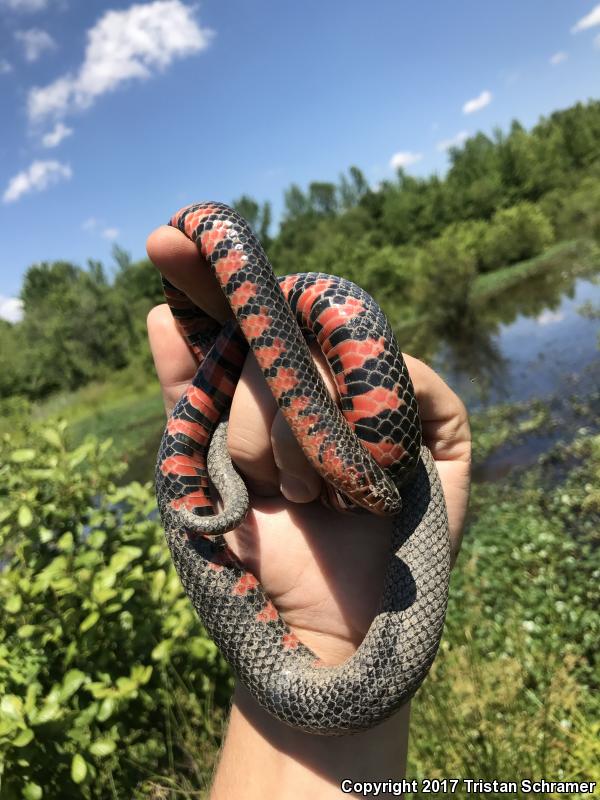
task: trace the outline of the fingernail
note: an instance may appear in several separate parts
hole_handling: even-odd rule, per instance
[[[280,475],[280,490],[283,495],[288,501],[298,503],[307,503],[313,501],[316,497],[313,489],[294,476],[283,472]]]

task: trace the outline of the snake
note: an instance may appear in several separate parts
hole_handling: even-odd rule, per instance
[[[277,278],[264,249],[247,221],[234,209],[217,201],[196,203],[180,209],[168,222],[195,243],[203,260],[208,263],[232,312],[229,320],[217,322],[171,282],[163,277],[164,294],[177,326],[198,363],[197,373],[168,418],[157,458],[155,485],[159,511],[171,557],[182,585],[205,628],[236,675],[259,704],[280,721],[308,733],[332,736],[358,733],[380,724],[414,696],[430,670],[442,636],[448,597],[450,558],[448,518],[441,482],[432,454],[424,443],[416,396],[404,359],[385,314],[367,292],[349,280],[319,272],[296,273]],[[377,613],[357,650],[343,664],[325,664],[287,625],[255,575],[235,556],[224,535],[244,521],[250,495],[227,450],[228,413],[247,353],[252,352],[280,410],[308,460],[324,481],[320,500],[330,509],[364,516],[366,532],[371,513],[393,519],[388,558]],[[323,351],[339,397],[332,397],[315,366],[308,346],[315,341]]]

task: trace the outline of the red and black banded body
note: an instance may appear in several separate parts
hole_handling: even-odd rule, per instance
[[[198,372],[168,421],[157,464],[157,494],[163,523],[180,578],[206,626],[242,680],[265,707],[282,720],[314,732],[339,733],[362,729],[382,720],[416,691],[432,660],[442,631],[447,587],[448,547],[444,501],[434,463],[423,446],[416,399],[404,361],[384,313],[367,293],[347,280],[319,273],[296,274],[277,279],[262,248],[246,222],[230,207],[215,202],[190,205],[175,214],[170,223],[194,241],[211,267],[236,318],[221,327],[166,281],[165,294],[179,327],[199,362]],[[233,526],[208,528],[216,518],[207,475],[207,452],[217,424],[226,415],[249,347],[252,351],[285,418],[311,464],[324,479],[330,504],[338,508],[359,507],[381,514],[395,515],[395,550],[408,558],[417,541],[414,571],[427,576],[428,592],[406,612],[408,598],[414,591],[391,559],[381,606],[387,614],[373,624],[355,658],[338,668],[325,668],[286,626],[255,577],[238,563],[219,534]],[[317,341],[327,360],[339,394],[339,406],[329,394],[313,363],[306,339]],[[418,659],[399,645],[418,641]],[[413,509],[402,511],[408,481]],[[422,532],[407,546],[406,526]],[[432,564],[423,564],[424,548],[432,557]],[[426,538],[435,531],[434,543]]]

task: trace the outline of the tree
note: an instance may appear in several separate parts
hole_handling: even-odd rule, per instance
[[[334,215],[337,209],[336,187],[333,183],[323,182],[311,182],[309,185],[309,205],[311,210],[317,214],[322,215]]]
[[[348,179],[343,173],[340,177],[338,189],[339,205],[343,210],[348,210],[358,205],[366,193],[369,187],[365,177],[361,170],[355,166],[351,166],[348,171],[350,176]]]

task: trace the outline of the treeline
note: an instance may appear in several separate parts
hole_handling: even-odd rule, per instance
[[[445,177],[415,178],[400,170],[395,178],[372,189],[359,168],[353,166],[337,183],[312,182],[305,191],[293,184],[285,193],[285,212],[277,234],[271,237],[271,208],[244,194],[234,204],[260,236],[278,273],[313,270],[340,274],[359,283],[379,299],[392,319],[426,313],[440,329],[462,318],[476,275],[535,256],[556,241],[582,236],[600,237],[600,101],[590,101],[545,117],[529,132],[515,120],[507,134],[497,129],[491,138],[480,132],[449,152],[450,167]],[[116,269],[110,279],[100,262],[89,262],[87,269],[64,262],[34,264],[26,273],[21,294],[25,315],[19,324],[0,323],[0,398],[17,394],[37,399],[62,388],[73,389],[148,356],[145,341],[145,316],[150,307],[163,299],[157,272],[147,260],[132,262],[124,251],[115,248]]]

